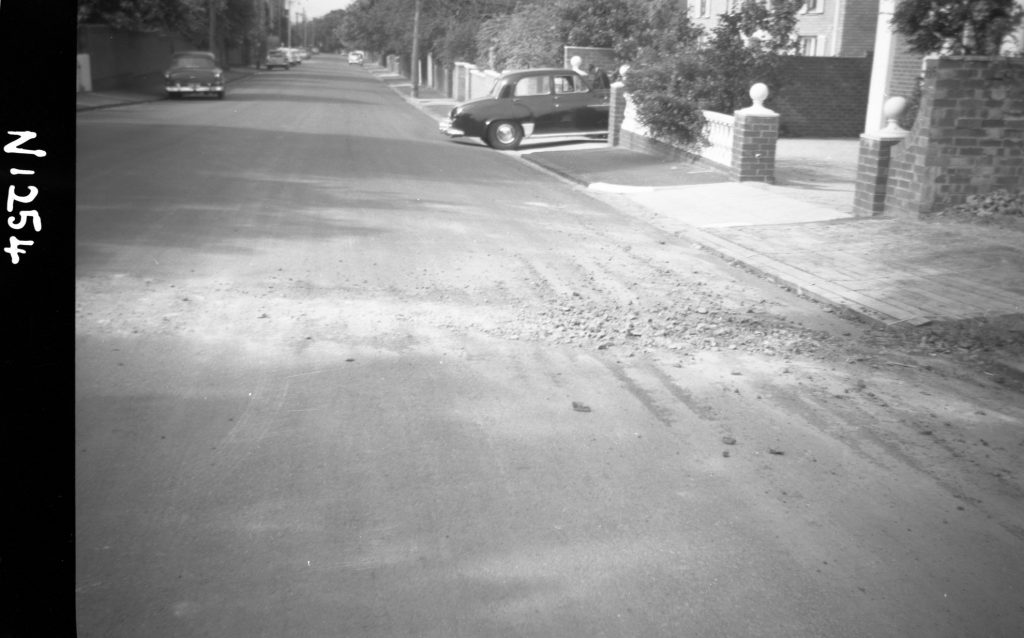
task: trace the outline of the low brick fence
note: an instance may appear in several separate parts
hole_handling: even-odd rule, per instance
[[[653,136],[637,117],[635,105],[621,83],[614,83],[611,88],[608,141],[609,145],[674,159],[687,159],[703,162],[728,173],[733,181],[755,181],[773,183],[775,179],[775,164],[780,115],[762,106],[768,90],[762,85],[756,85],[751,91],[755,104],[729,115],[707,111],[703,112],[708,125],[704,132],[709,144],[695,153]]]

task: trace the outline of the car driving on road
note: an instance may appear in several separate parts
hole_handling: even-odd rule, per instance
[[[348,64],[352,65],[354,64],[362,66],[364,62],[364,53],[361,51],[353,51],[348,53]]]
[[[508,72],[499,77],[487,96],[464,103],[453,108],[447,118],[439,123],[440,132],[450,137],[477,137],[495,149],[508,150],[517,148],[524,139],[571,136],[602,137],[607,135],[609,107],[609,90],[593,88],[583,75],[571,69],[543,68]]]
[[[184,51],[173,54],[170,67],[164,72],[165,90],[169,98],[179,98],[185,95],[201,95],[214,96],[221,100],[225,94],[224,74],[222,69],[217,65],[215,56],[212,52],[204,51]]]

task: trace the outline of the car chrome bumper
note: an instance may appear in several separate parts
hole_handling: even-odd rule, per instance
[[[465,136],[465,132],[461,130],[454,128],[450,119],[446,119],[439,122],[439,131],[443,134],[449,137],[460,137]]]
[[[220,93],[224,91],[224,87],[221,85],[197,85],[193,86],[189,85],[166,85],[165,89],[167,93]]]

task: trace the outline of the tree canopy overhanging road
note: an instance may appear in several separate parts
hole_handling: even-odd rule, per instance
[[[1021,467],[1023,407],[1012,389],[950,375],[939,358],[928,368],[913,363],[900,342],[727,265],[643,221],[643,215],[598,199],[508,154],[440,137],[433,122],[365,70],[322,55],[288,72],[264,72],[230,85],[227,100],[165,101],[78,114],[77,126],[76,389],[76,601],[79,636],[90,636],[880,636],[1015,635],[1023,624],[1024,520]]]

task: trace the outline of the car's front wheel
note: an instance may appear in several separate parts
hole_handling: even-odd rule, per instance
[[[510,121],[496,121],[489,126],[486,139],[487,143],[493,148],[500,150],[512,150],[518,147],[523,138],[522,128],[516,122]]]

